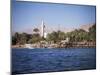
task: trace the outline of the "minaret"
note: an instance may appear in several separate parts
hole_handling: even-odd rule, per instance
[[[44,21],[42,19],[41,30],[41,37],[44,37],[44,29],[45,25],[44,27]]]

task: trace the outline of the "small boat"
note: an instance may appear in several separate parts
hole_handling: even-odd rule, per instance
[[[35,49],[32,47],[26,47],[29,49]]]
[[[25,48],[32,49],[34,49],[34,46],[33,48],[31,44],[25,44]]]

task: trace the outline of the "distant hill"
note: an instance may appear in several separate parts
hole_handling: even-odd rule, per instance
[[[84,25],[80,26],[80,29],[82,29],[88,32],[89,32],[89,28],[93,26],[93,24],[89,24],[91,25]]]

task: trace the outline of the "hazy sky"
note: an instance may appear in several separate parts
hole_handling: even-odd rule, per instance
[[[96,15],[96,10],[95,6],[86,6],[76,5],[62,4],[58,4],[44,3],[28,2],[20,2],[16,1],[18,2],[13,1],[12,4],[12,31],[14,32],[18,31],[16,32],[23,32],[27,31],[25,32],[31,33],[33,28],[35,27],[39,27],[41,25],[41,21],[44,20],[45,23],[48,30],[52,30],[49,28],[55,29],[64,28],[65,30],[69,28],[69,29],[72,28],[76,28],[80,26],[81,25],[85,25],[92,24],[96,22],[95,13]]]

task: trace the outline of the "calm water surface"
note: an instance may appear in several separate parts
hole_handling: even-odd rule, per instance
[[[34,49],[18,48],[13,48],[12,51],[12,72],[13,74],[17,74],[32,73],[47,72],[62,71],[66,71],[81,70],[95,69],[96,67],[96,49],[94,48],[68,48],[66,49],[62,48],[58,49],[60,48],[54,49]]]

